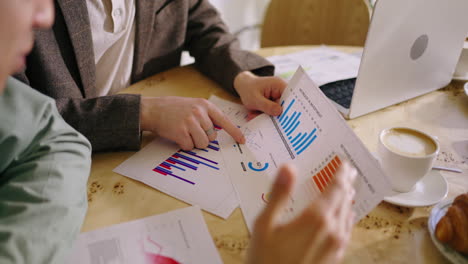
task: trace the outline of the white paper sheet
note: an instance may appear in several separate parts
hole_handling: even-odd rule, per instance
[[[126,264],[130,263],[139,264],[170,263],[170,264],[187,263],[196,264],[223,263],[211,238],[199,207],[190,207],[170,212],[108,227],[101,229],[80,234],[69,257],[65,263],[75,264]]]
[[[115,172],[139,181],[181,200],[193,205],[198,205],[204,210],[226,219],[239,204],[235,192],[227,174],[224,161],[219,152],[219,145],[217,141],[212,142],[207,149],[195,149],[191,151],[184,151],[178,148],[176,144],[162,138],[158,138],[114,169]]]
[[[289,81],[299,66],[303,67],[311,79],[319,86],[336,81],[348,79],[357,77],[360,63],[360,57],[355,55],[345,53],[323,46],[321,47],[284,55],[280,55],[268,57],[268,60],[275,65],[275,75]]]
[[[291,163],[295,165],[299,174],[297,187],[289,202],[284,219],[289,219],[299,212],[324,190],[334,176],[337,166],[343,158],[349,159],[357,169],[359,174],[355,184],[356,194],[354,205],[354,210],[356,214],[356,221],[364,216],[383,199],[389,190],[389,185],[380,167],[359,139],[347,125],[341,116],[301,68],[294,76],[282,96],[283,106],[283,114],[279,117],[273,117],[263,114],[246,124],[242,129],[246,135],[247,141],[246,145],[238,145],[224,133],[220,133],[219,140],[225,160],[231,160],[226,165],[237,192],[246,222],[250,230],[257,215],[268,201],[270,188],[280,164]]]
[[[248,121],[254,117],[250,111],[246,109],[243,105],[235,103],[225,100],[213,95],[209,99],[209,101],[216,105],[234,124],[240,127],[244,126]]]

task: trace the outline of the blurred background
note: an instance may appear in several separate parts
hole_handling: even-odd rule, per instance
[[[254,50],[258,49],[260,46],[260,31],[265,11],[270,1],[271,0],[209,0],[220,12],[222,17],[228,26],[231,32],[235,34],[239,39],[243,49]]]
[[[256,50],[260,48],[261,32],[262,25],[266,10],[267,10],[270,0],[209,0],[218,10],[231,32],[237,36],[243,49],[250,50]],[[188,64],[194,61],[186,52],[182,58],[182,64]],[[377,0],[363,0],[370,10]]]
[[[219,11],[224,21],[227,25],[232,33],[234,33],[239,39],[242,49],[255,50],[260,47],[260,40],[261,26],[264,16],[265,11],[270,1],[271,0],[209,0]],[[193,63],[194,59],[189,56],[188,52],[184,52],[182,59],[182,65]]]

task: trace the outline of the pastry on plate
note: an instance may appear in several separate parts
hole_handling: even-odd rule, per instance
[[[437,224],[435,231],[435,234],[438,240],[446,244],[463,254],[468,255],[468,193],[467,193],[457,196],[445,215],[440,220]]]

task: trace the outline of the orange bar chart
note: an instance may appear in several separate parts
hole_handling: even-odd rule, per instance
[[[335,156],[325,167],[313,176],[313,180],[316,185],[320,191],[321,192],[323,192],[333,179],[337,171],[339,166],[341,163],[341,161],[338,156]]]

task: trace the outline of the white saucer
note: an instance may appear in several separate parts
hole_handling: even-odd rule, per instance
[[[468,82],[464,84],[464,90],[466,95],[468,96]]]
[[[447,196],[448,190],[448,185],[446,180],[441,173],[437,170],[431,170],[425,177],[418,182],[413,190],[409,192],[403,193],[392,191],[393,192],[390,196],[384,197],[384,201],[397,205],[408,207],[415,207],[428,206],[433,205],[439,202]]]

